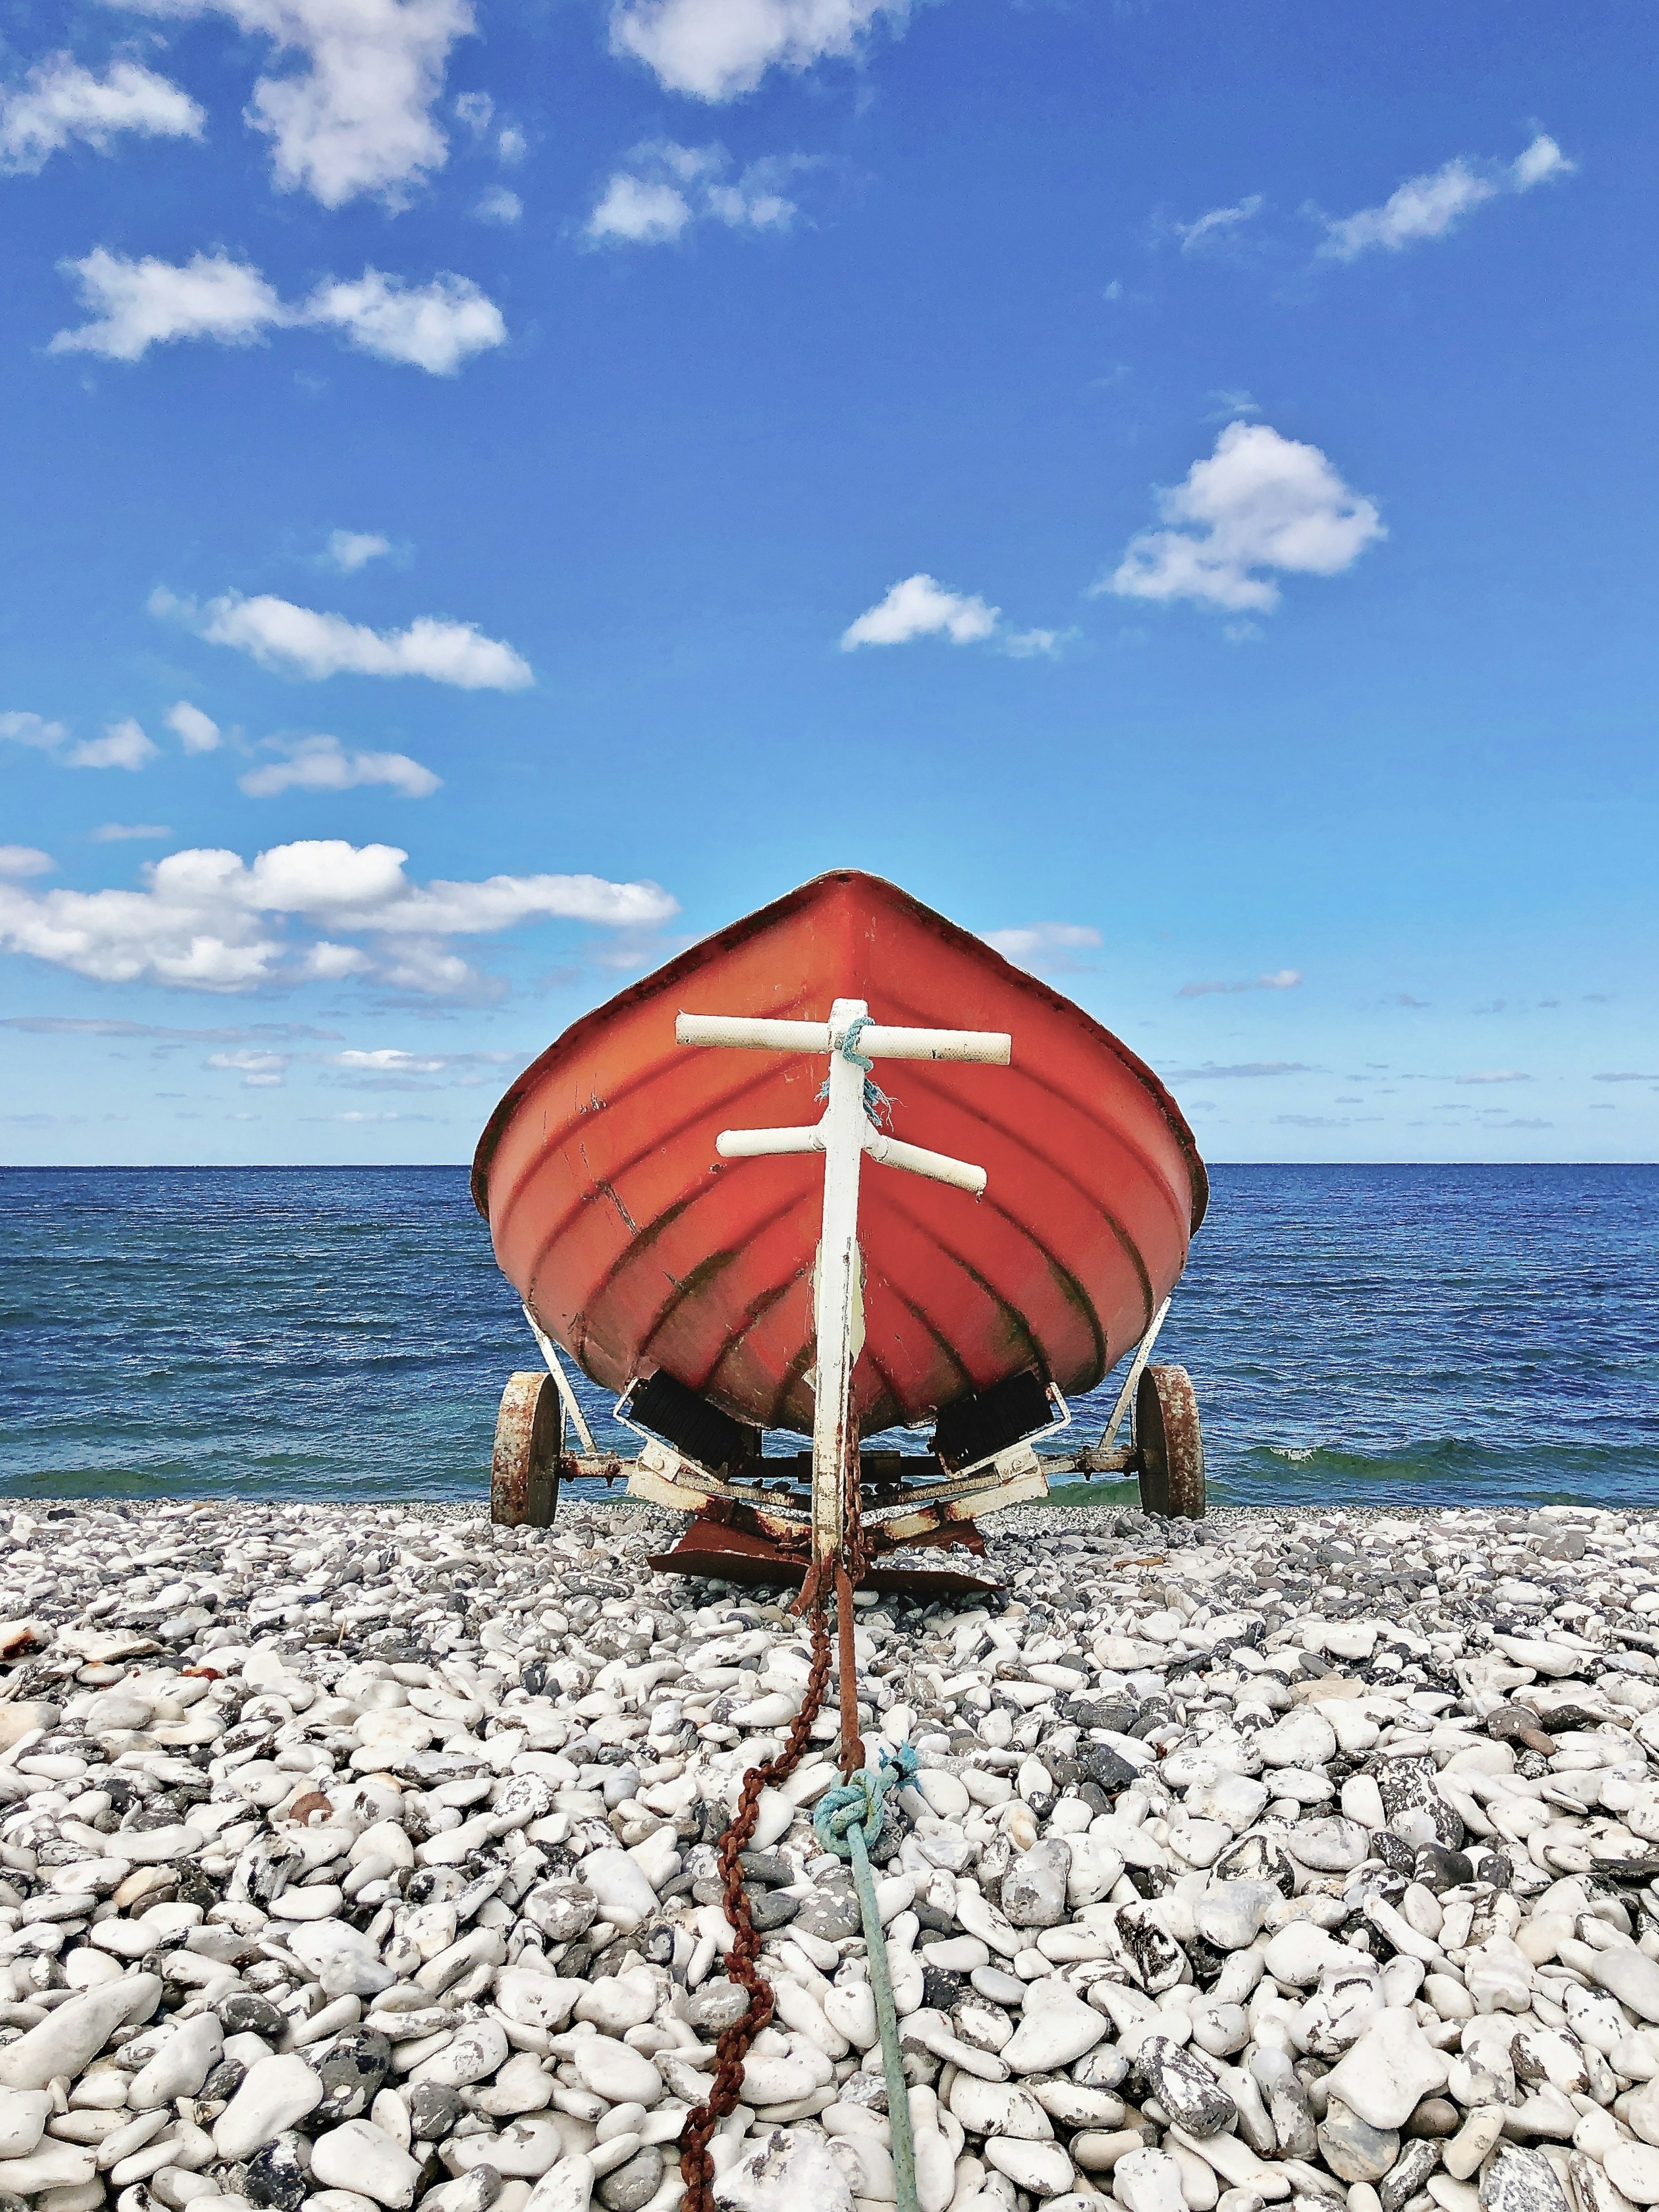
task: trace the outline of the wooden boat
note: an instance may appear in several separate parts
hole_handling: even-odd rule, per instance
[[[501,1266],[538,1333],[621,1398],[677,1467],[659,1477],[647,1445],[631,1486],[740,1503],[762,1473],[774,1477],[753,1527],[774,1534],[791,1522],[774,1457],[759,1463],[761,1431],[823,1431],[823,1282],[815,1326],[814,1275],[831,1200],[811,1126],[848,1062],[869,1067],[854,1148],[982,1167],[983,1192],[917,1175],[865,1174],[848,1280],[842,1450],[898,1424],[933,1426],[937,1455],[908,1461],[938,1490],[957,1488],[1054,1420],[1056,1399],[1091,1389],[1161,1318],[1207,1203],[1207,1182],[1191,1131],[1164,1084],[1126,1045],[1061,994],[886,881],[842,870],[817,878],[698,944],[575,1023],[511,1085],[477,1146],[471,1187]],[[1005,1066],[956,1056],[874,1060],[857,1050],[859,1037],[902,1038],[935,1024],[1000,1039]],[[795,1048],[730,1051],[676,1040],[678,1031],[748,1043],[756,1022],[823,1025],[838,1019],[842,1054]],[[1197,1449],[1195,1408],[1164,1407],[1167,1426],[1190,1419]]]

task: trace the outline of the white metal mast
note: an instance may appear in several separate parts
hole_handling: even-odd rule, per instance
[[[721,1158],[741,1158],[818,1152],[825,1156],[822,1231],[815,1289],[816,1357],[812,1474],[812,1546],[814,1560],[829,1561],[843,1539],[848,1484],[856,1482],[857,1437],[851,1414],[851,1380],[862,1339],[860,1264],[856,1231],[862,1156],[980,1195],[987,1185],[984,1170],[901,1141],[880,1130],[866,1109],[864,1085],[867,1063],[885,1059],[1009,1064],[1012,1042],[1008,1034],[890,1027],[872,1023],[864,1000],[836,1000],[829,1023],[679,1014],[675,1032],[680,1043],[830,1054],[826,1108],[821,1121],[811,1127],[723,1131],[715,1142]]]

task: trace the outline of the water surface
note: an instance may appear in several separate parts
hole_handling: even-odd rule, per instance
[[[0,1492],[18,1496],[483,1497],[496,1403],[506,1376],[537,1357],[459,1168],[0,1170]],[[1290,1167],[1224,1166],[1157,1356],[1188,1365],[1199,1389],[1213,1498],[1233,1503],[1656,1502],[1659,1485],[1659,1167]],[[600,1443],[625,1444],[605,1395],[582,1382],[582,1398]],[[1097,1431],[1115,1391],[1110,1384],[1073,1410]],[[1131,1498],[1133,1486],[1100,1480],[1086,1492],[1107,1504]]]

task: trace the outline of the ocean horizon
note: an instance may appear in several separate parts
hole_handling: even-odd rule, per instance
[[[486,1499],[495,1408],[507,1375],[539,1358],[470,1198],[465,1167],[0,1168],[0,1494],[17,1498],[245,1496],[287,1500]],[[1156,1355],[1189,1368],[1199,1395],[1213,1504],[1648,1504],[1659,1493],[1659,1165],[1291,1166],[1212,1163],[1212,1200]],[[575,1377],[599,1445],[628,1447],[608,1394]],[[1117,1376],[1072,1405],[1075,1430],[1093,1440],[1115,1397]],[[1133,1483],[1067,1484],[1066,1502],[1134,1503]]]

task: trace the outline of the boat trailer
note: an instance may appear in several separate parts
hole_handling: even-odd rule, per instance
[[[823,1116],[810,1127],[721,1131],[714,1149],[725,1159],[820,1152],[824,1159],[823,1224],[814,1281],[814,1427],[811,1450],[766,1456],[762,1431],[729,1416],[662,1370],[630,1381],[615,1416],[641,1439],[635,1456],[599,1454],[556,1346],[525,1305],[546,1366],[512,1375],[501,1400],[492,1464],[491,1520],[507,1525],[550,1526],[563,1478],[626,1479],[628,1494],[693,1515],[673,1550],[651,1559],[653,1569],[747,1583],[794,1584],[838,1559],[853,1534],[866,1563],[861,1581],[873,1590],[931,1595],[972,1594],[996,1587],[954,1566],[929,1571],[882,1564],[887,1553],[957,1547],[983,1556],[978,1521],[990,1513],[1042,1498],[1060,1475],[1136,1476],[1144,1510],[1197,1519],[1206,1510],[1203,1449],[1195,1395],[1184,1368],[1151,1364],[1150,1355],[1170,1307],[1167,1297],[1152,1316],[1103,1434],[1093,1446],[1041,1455],[1035,1447],[1071,1425],[1073,1417],[1056,1386],[1028,1371],[946,1406],[935,1418],[931,1476],[917,1480],[921,1454],[861,1448],[852,1414],[852,1374],[863,1344],[863,1267],[856,1232],[863,1158],[980,1195],[988,1183],[984,1169],[899,1140],[879,1125],[884,1101],[870,1072],[884,1059],[1009,1063],[1012,1041],[1007,1034],[894,1027],[873,1023],[864,1001],[836,999],[828,1022],[679,1014],[675,1036],[682,1045],[829,1054]],[[568,1426],[581,1449],[566,1449]]]

